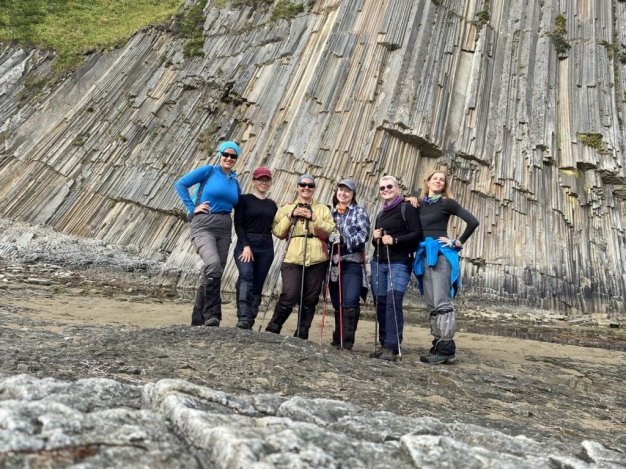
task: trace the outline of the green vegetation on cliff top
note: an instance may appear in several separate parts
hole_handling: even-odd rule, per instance
[[[82,62],[84,54],[90,51],[106,49],[125,43],[134,32],[149,25],[162,23],[170,19],[183,4],[183,0],[0,0],[0,41],[24,44],[55,50],[58,55],[54,66],[60,71],[76,67]]]

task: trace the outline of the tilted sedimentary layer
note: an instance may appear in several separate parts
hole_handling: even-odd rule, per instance
[[[497,431],[473,425],[458,423],[446,424],[432,417],[417,418],[401,417],[388,412],[369,411],[352,404],[327,399],[285,398],[275,394],[247,395],[228,394],[182,380],[168,379],[145,385],[132,385],[101,378],[83,379],[73,383],[48,378],[40,380],[27,375],[0,377],[0,463],[9,467],[91,467],[231,468],[240,467],[262,469],[303,467],[389,468],[435,468],[439,467],[516,469],[541,467],[582,469],[591,468],[620,468],[626,466],[626,456],[587,439],[580,444],[578,454],[567,454],[549,444],[537,442],[524,436],[512,437]]]
[[[565,3],[555,0],[320,0],[306,3],[305,13],[279,20],[266,5],[216,8],[210,0],[205,9],[203,57],[184,57],[184,41],[162,27],[137,32],[124,48],[105,54],[93,53],[79,71],[42,96],[31,99],[34,84],[50,76],[51,53],[4,46],[0,52],[0,137],[5,142],[0,154],[0,215],[33,223],[46,223],[68,233],[125,245],[136,245],[180,271],[179,286],[190,286],[197,281],[198,258],[189,245],[189,226],[179,216],[182,206],[172,188],[178,177],[196,166],[216,160],[205,152],[226,138],[241,142],[244,154],[237,165],[245,191],[250,188],[250,170],[263,163],[276,172],[272,196],[280,202],[294,198],[294,183],[299,173],[310,172],[318,179],[317,198],[327,203],[339,179],[352,176],[359,184],[358,199],[373,215],[378,211],[377,180],[384,174],[398,175],[407,193],[416,194],[427,172],[444,167],[452,173],[455,197],[480,219],[481,226],[463,250],[462,275],[466,297],[579,313],[623,312],[626,292],[625,235],[626,217],[625,96],[626,88],[626,1],[592,0]],[[233,285],[237,270],[230,261],[223,285]],[[450,226],[453,236],[464,228],[456,219]]]

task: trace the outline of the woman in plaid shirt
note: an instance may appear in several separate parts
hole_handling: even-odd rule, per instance
[[[337,191],[333,197],[333,208],[331,212],[337,228],[329,237],[332,250],[332,260],[329,287],[331,299],[334,308],[335,322],[332,345],[336,347],[349,350],[353,347],[357,325],[360,313],[359,298],[365,299],[367,292],[367,283],[365,271],[365,245],[370,235],[370,222],[367,211],[356,203],[356,184],[350,179],[344,179],[338,185]]]

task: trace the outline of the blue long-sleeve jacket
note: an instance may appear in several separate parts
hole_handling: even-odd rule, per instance
[[[192,200],[189,193],[189,188],[204,181],[211,171],[213,171],[204,187],[203,191],[200,197],[199,204],[208,201],[211,213],[232,213],[233,207],[237,204],[241,191],[238,182],[236,173],[231,171],[230,176],[224,173],[219,165],[213,167],[208,165],[196,169],[183,176],[175,183],[175,188],[179,196],[188,210],[193,212],[196,206]]]
[[[423,289],[422,278],[424,273],[425,265],[432,266],[436,265],[439,252],[442,253],[451,265],[451,297],[454,298],[456,292],[461,287],[460,278],[460,270],[458,253],[450,247],[442,245],[440,242],[428,236],[424,241],[420,243],[417,251],[413,269],[414,273],[418,280],[419,291],[423,294]]]

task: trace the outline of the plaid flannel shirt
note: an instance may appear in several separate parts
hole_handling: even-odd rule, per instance
[[[346,242],[347,253],[352,253],[366,250],[365,246],[370,234],[370,219],[365,209],[357,205],[349,205],[346,209],[345,215],[340,215],[336,208],[333,208],[331,212],[339,233],[345,238]]]

